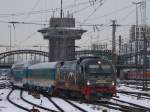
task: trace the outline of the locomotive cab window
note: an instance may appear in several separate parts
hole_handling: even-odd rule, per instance
[[[88,60],[84,63],[86,63],[85,66],[85,72],[90,75],[90,74],[93,75],[91,74],[100,75],[105,75],[103,74],[107,75],[111,75],[113,71],[112,72],[112,67],[110,63],[109,65],[109,63],[98,60]]]
[[[89,65],[87,71],[90,73],[112,73],[111,66],[106,64],[102,65],[95,64],[97,65]]]

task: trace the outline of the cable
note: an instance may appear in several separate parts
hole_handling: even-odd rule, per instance
[[[125,19],[126,19],[136,10],[134,9],[125,16],[118,21],[125,21]]]
[[[101,4],[95,9],[94,10],[87,18],[83,20],[82,24],[84,24],[95,12],[105,3],[101,2]]]
[[[11,14],[0,14],[0,17],[5,17],[16,16],[29,15],[36,14],[47,13],[51,12],[58,11],[61,9],[59,8],[51,8],[53,9],[42,10],[34,11],[26,12],[22,12]],[[87,1],[85,2],[81,2],[75,5],[77,6],[79,6],[89,4],[89,0],[87,3]],[[73,7],[74,5],[75,4],[69,4],[71,5],[64,6],[63,10],[64,9],[67,9]],[[97,3],[97,2],[96,1],[96,3]]]
[[[36,8],[40,1],[41,0],[37,0],[35,4],[32,8],[30,12],[31,12]],[[25,20],[30,17],[30,14],[28,14],[25,19]]]
[[[131,7],[133,7],[133,5],[130,5],[126,6],[122,8],[115,10],[107,14],[97,17],[95,17],[88,20],[92,20],[95,19],[93,20],[97,19],[109,16],[115,13],[116,14],[118,12],[120,12],[127,9]]]
[[[74,11],[73,14],[75,14],[84,10],[90,8],[88,7],[92,7],[89,5],[85,7],[84,7],[81,9]]]
[[[6,21],[0,20],[0,23],[9,23]]]
[[[38,32],[34,32],[32,33],[28,36],[27,37],[27,38],[19,42],[18,44],[21,44],[29,39]]]
[[[48,24],[37,23],[31,22],[23,22],[13,21],[7,22],[9,21],[4,21],[0,20],[0,23],[4,23],[13,24],[13,26],[16,24],[25,24],[38,25],[44,25],[45,26],[50,24]]]

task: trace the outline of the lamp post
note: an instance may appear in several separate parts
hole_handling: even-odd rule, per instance
[[[11,25],[8,25],[9,29],[9,33],[10,35],[9,34],[10,38],[10,52],[11,50]]]
[[[142,3],[140,2],[132,2],[132,5],[133,3],[136,7],[136,25],[138,25],[138,5]]]
[[[138,5],[142,3],[140,2],[132,2],[132,5],[133,3],[136,7],[136,19],[135,32],[135,53],[139,52],[138,51],[138,43],[137,34],[138,20]],[[138,65],[138,57],[139,56],[135,55],[135,65]]]

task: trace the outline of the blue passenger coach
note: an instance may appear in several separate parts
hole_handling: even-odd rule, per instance
[[[56,70],[58,62],[47,62],[45,63],[41,63],[34,65],[28,67],[27,75],[26,79],[27,77],[27,83],[26,81],[25,86],[26,86],[36,89],[40,89],[41,91],[41,88],[48,91],[49,90],[50,90],[52,86],[54,86],[56,77],[56,73],[58,71]]]
[[[24,62],[19,62],[13,65],[11,69],[11,83],[15,86],[20,87],[24,86],[23,85],[26,81],[27,69],[29,65],[30,65],[32,64],[28,61],[22,61]]]

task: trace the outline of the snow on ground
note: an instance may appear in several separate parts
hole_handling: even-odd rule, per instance
[[[27,98],[27,100],[39,105],[43,105],[42,106],[52,109],[57,110],[55,106],[46,98],[41,95],[40,97],[41,97],[40,99],[36,99],[30,95],[29,96],[27,92],[23,92],[23,95],[26,100]],[[69,104],[63,100],[59,98],[52,98],[53,101],[61,107],[61,108],[67,112],[80,112],[79,110],[73,107]],[[106,108],[98,106],[96,106],[85,104],[80,104],[76,102],[72,102],[74,103],[78,106],[79,106],[84,109],[88,111],[89,112],[102,112],[100,111],[106,109]],[[42,104],[41,104],[41,100],[42,100]]]
[[[7,101],[7,95],[10,91],[10,89],[0,89],[0,99],[2,99],[2,101],[0,101],[0,112],[26,112],[22,110],[21,109],[17,108],[13,105]]]
[[[150,94],[150,91],[143,91],[142,89],[132,88],[132,86],[135,87],[135,85],[133,86],[132,84],[131,86],[129,85],[128,87],[124,85],[121,85],[117,87],[118,92],[119,91],[123,91],[121,90],[125,91],[136,92],[146,93]],[[130,86],[130,87],[129,88],[129,86]]]
[[[12,104],[8,102],[6,96],[7,98],[7,95],[10,91],[10,89],[0,89],[0,99],[2,99],[2,101],[0,101],[0,112],[25,112],[25,111],[16,107]],[[57,109],[53,104],[49,102],[49,100],[41,95],[41,98],[40,99],[36,99],[30,95],[29,96],[27,92],[23,92],[23,97],[28,100],[32,102],[33,103],[46,107],[52,109],[57,110]],[[17,90],[13,91],[13,92],[10,97],[11,100],[16,103],[28,108],[32,108],[32,105],[28,104],[22,100],[20,98],[20,91]],[[65,110],[67,111],[65,112],[79,112],[79,110],[78,110],[70,105],[71,104],[66,104],[68,103],[58,98],[52,98],[55,102]],[[100,112],[100,109],[99,111],[95,111],[95,109],[92,109],[88,104],[87,106],[83,106],[83,108],[86,107],[86,109],[90,112]],[[41,110],[41,112],[45,112],[47,111]],[[42,99],[42,103],[41,105],[41,101]]]
[[[0,84],[5,84],[10,83],[6,80],[0,80]]]
[[[136,104],[147,107],[150,107],[150,100],[146,99],[142,99],[141,97],[141,99],[137,99],[137,97],[127,95],[121,94],[118,93],[119,98],[115,98],[118,99],[128,102]]]
[[[14,90],[11,95],[10,97],[12,101],[13,99],[13,103],[14,102],[21,105],[26,108],[31,109],[33,108],[33,105],[31,105],[23,101],[20,97],[20,91],[18,90]],[[40,109],[38,109],[42,112],[47,112],[47,111]]]
[[[7,95],[10,91],[12,89],[6,88],[8,89],[0,89],[0,112],[25,112],[25,111],[18,108],[13,105],[7,101]],[[23,92],[23,97],[27,100],[31,101],[31,102],[44,107],[58,111],[58,109],[45,97],[41,95],[39,100],[30,95],[29,96],[27,92]],[[144,106],[150,107],[150,100],[146,99],[137,99],[136,97],[123,94],[119,93],[117,94],[119,97],[118,99],[133,103],[138,104]],[[69,104],[63,100],[58,98],[53,98],[51,99],[55,102],[67,112],[80,112],[79,110],[73,107]],[[71,101],[76,105],[81,107],[89,112],[102,112],[103,109],[105,109],[105,107],[91,105],[89,104],[81,104],[77,102]],[[20,99],[20,92],[19,90],[15,90],[11,95],[10,97],[11,99],[12,100],[18,104],[22,105],[23,106],[28,108],[32,108],[32,105],[29,104]],[[137,92],[142,91],[140,90],[127,87],[123,86],[118,87],[118,90],[130,91]],[[107,112],[119,112],[119,111],[108,109],[107,108]],[[41,110],[41,112],[45,112],[47,111]],[[150,93],[150,91],[148,91],[146,92]],[[145,92],[147,91],[143,91],[141,92]],[[41,102],[42,100],[42,104]]]
[[[150,100],[148,99],[141,98],[139,99],[136,97],[123,94],[119,93],[116,95],[120,97],[115,99],[118,99],[129,102],[137,104],[142,106],[149,107],[150,107]],[[140,89],[133,88],[127,87],[123,85],[119,87],[118,86],[118,90],[122,90],[126,91],[135,92],[147,93],[150,94],[150,91],[143,91]]]
[[[87,104],[82,103],[82,104],[72,101],[70,102],[72,102],[78,106],[86,110],[88,110],[88,112],[99,112],[103,110],[107,110],[109,112],[119,112],[117,111],[111,111],[111,110],[106,108],[102,106],[95,105]]]
[[[57,105],[58,103],[60,107],[64,110],[68,112],[75,112],[79,111],[80,112],[79,110],[73,107],[62,99],[58,98],[52,98],[52,99]]]
[[[0,112],[25,112],[25,111],[20,109],[16,107],[12,104],[8,102],[6,96],[7,98],[7,95],[10,91],[12,89],[0,89],[0,99],[2,99],[2,101],[0,101]],[[27,92],[23,92],[23,97],[27,100],[31,101],[31,102],[42,106],[45,107],[56,110],[59,110],[50,102],[49,101],[49,100],[41,95],[41,98],[40,99],[36,99],[30,95],[29,96]],[[55,102],[62,108],[67,112],[80,112],[79,110],[73,107],[69,104],[61,99],[57,98],[53,98],[51,99]],[[33,108],[31,107],[33,106],[25,102],[21,99],[20,98],[20,91],[18,90],[14,90],[10,97],[10,99],[14,102],[21,105],[22,106],[29,108]],[[103,112],[101,111],[105,108],[103,107],[90,105],[88,104],[80,104],[76,102],[72,102],[79,106],[88,111],[89,112]],[[108,112],[118,112],[116,111],[110,111],[108,108]],[[47,112],[43,110],[42,110],[39,112]],[[41,105],[41,101],[42,99],[42,103]]]
[[[28,92],[23,92],[23,97],[27,100],[33,103],[47,108],[56,110],[57,112],[58,110],[47,98],[42,96],[43,95],[40,95],[40,99],[37,99],[32,96],[33,95],[28,95]],[[42,104],[41,102],[42,100]]]

